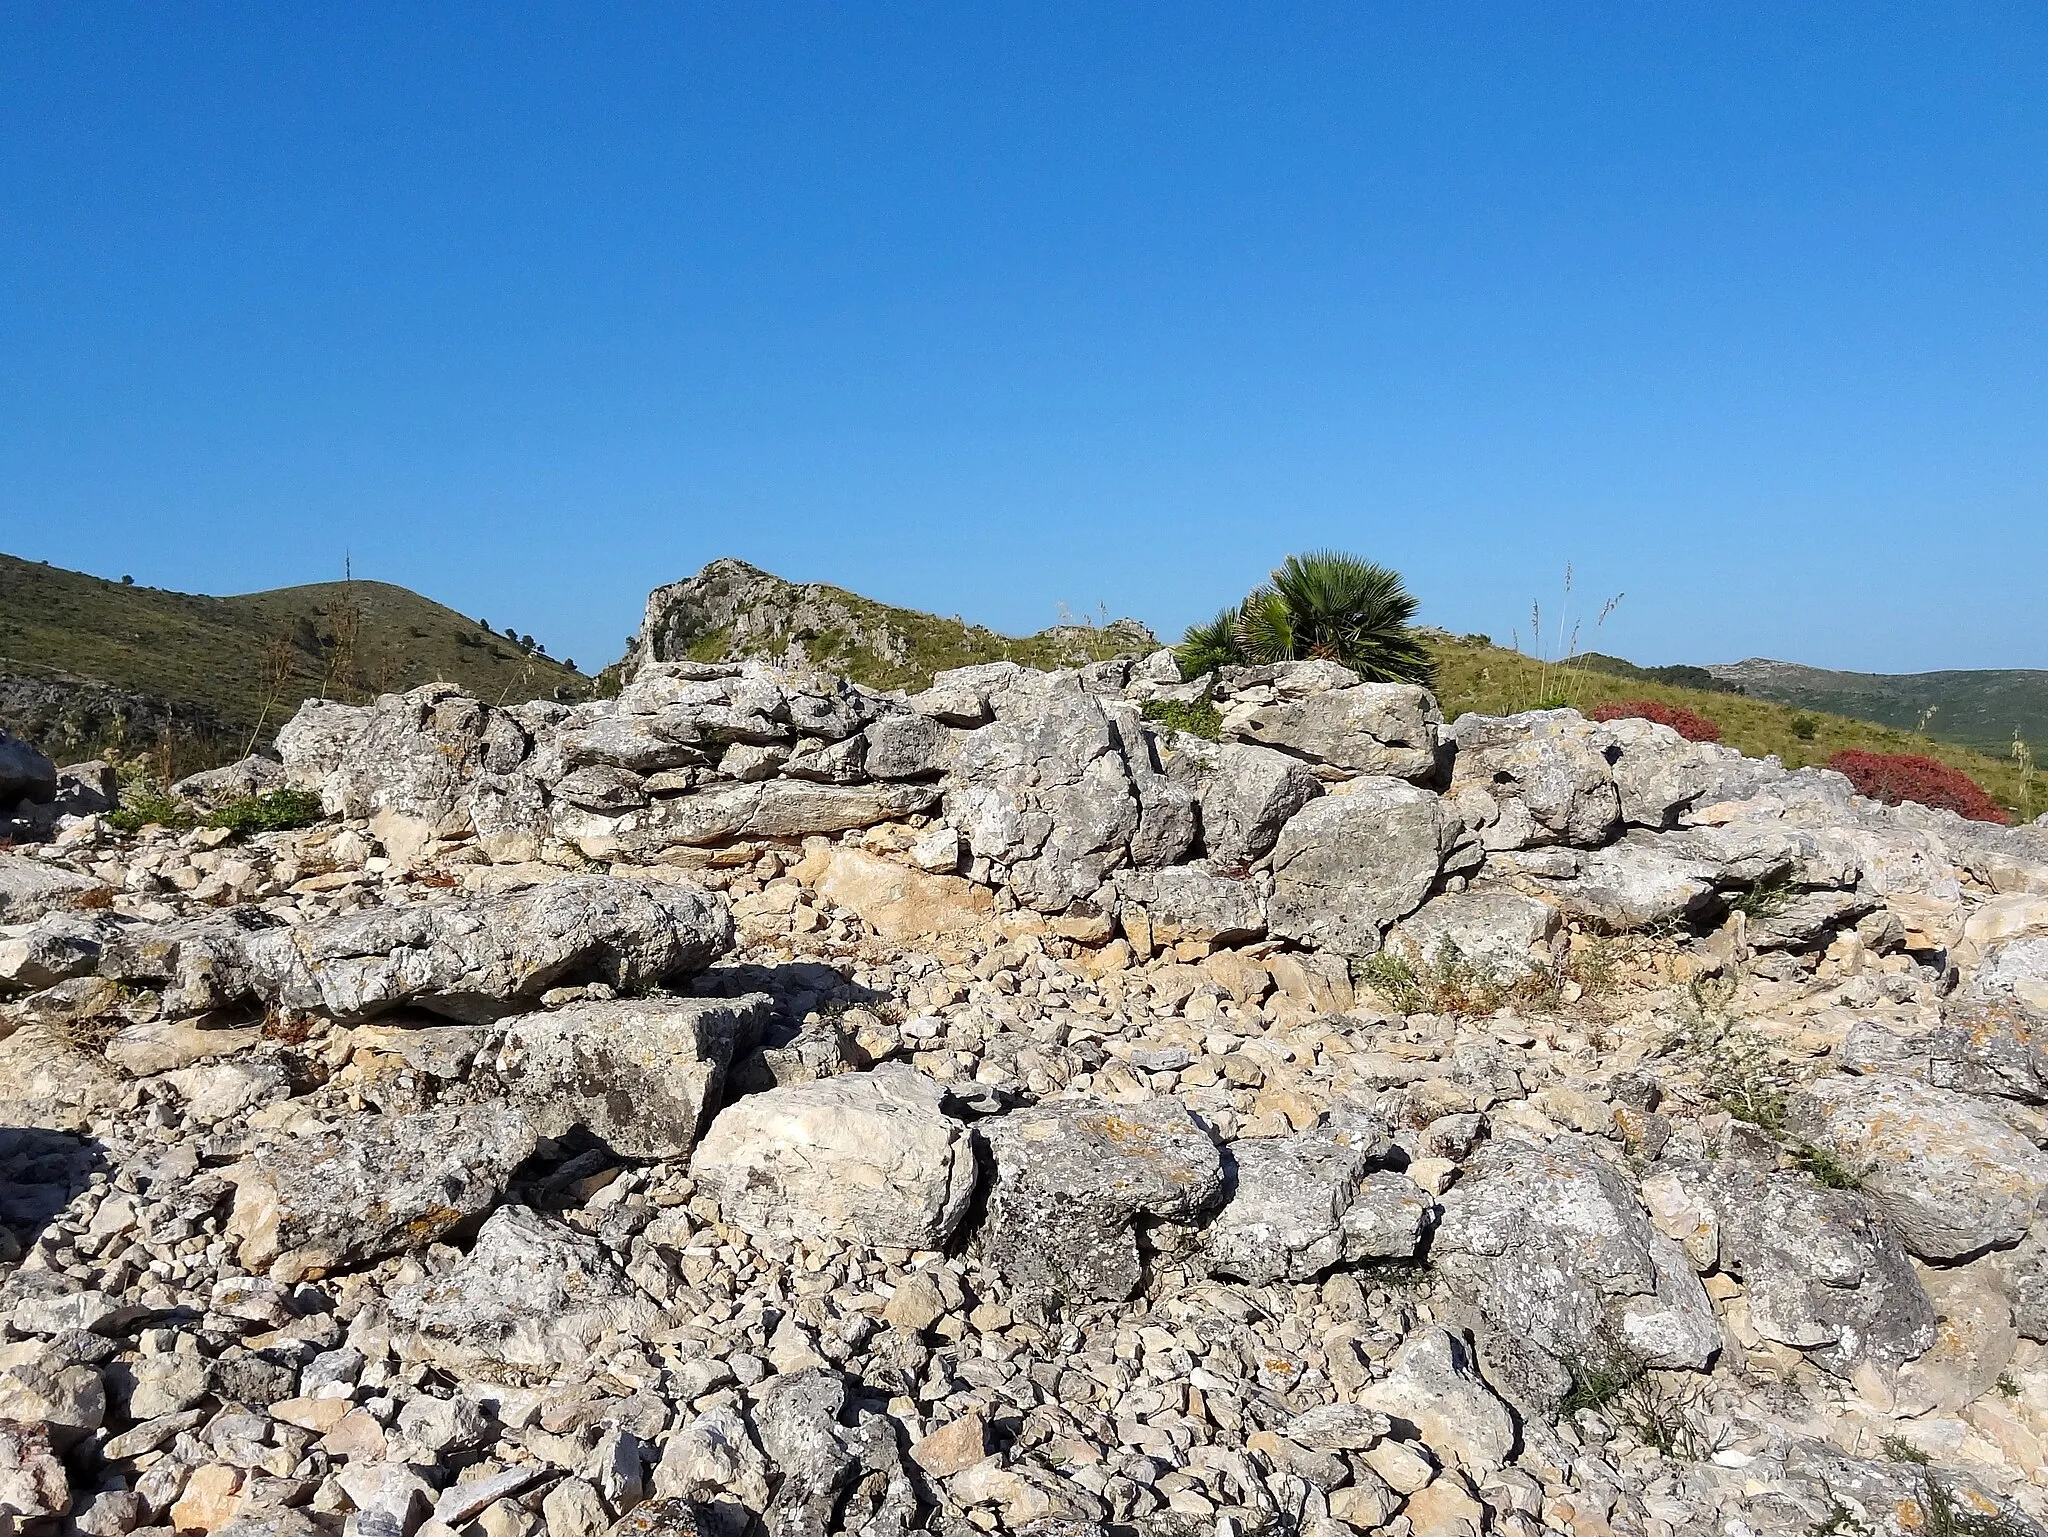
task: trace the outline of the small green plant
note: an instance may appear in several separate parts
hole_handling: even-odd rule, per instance
[[[1868,1530],[1845,1505],[1834,1499],[1827,1516],[1811,1525],[1808,1530],[1808,1537],[1864,1537]]]
[[[2016,1520],[1995,1506],[1988,1511],[1967,1506],[1950,1487],[1924,1471],[1920,1474],[1920,1503],[1924,1518],[1921,1537],[2019,1537],[2033,1529],[2031,1524]]]
[[[1559,1418],[1569,1418],[1584,1410],[1602,1414],[1641,1443],[1666,1456],[1701,1462],[1721,1446],[1704,1414],[1700,1387],[1680,1387],[1652,1372],[1640,1354],[1626,1347],[1609,1346],[1599,1363],[1581,1362],[1571,1368],[1573,1385],[1559,1405]]]
[[[1141,713],[1144,719],[1166,730],[1183,732],[1212,741],[1220,739],[1221,714],[1213,704],[1207,701],[1150,700],[1143,705]]]
[[[1801,1143],[1791,1151],[1794,1164],[1825,1188],[1840,1190],[1860,1189],[1869,1169],[1857,1170],[1842,1162],[1828,1150],[1809,1143]]]
[[[1444,937],[1431,957],[1406,957],[1384,950],[1367,960],[1361,968],[1362,979],[1403,1013],[1432,1013],[1462,1015],[1490,1014],[1500,1007],[1512,989],[1495,971],[1466,959],[1454,941]]]
[[[1736,990],[1733,980],[1697,977],[1687,981],[1678,1001],[1685,1055],[1701,1076],[1703,1096],[1723,1112],[1754,1125],[1775,1137],[1783,1133],[1791,1078],[1766,1041],[1751,1030],[1737,1023],[1729,1011]]]
[[[1997,1391],[2003,1396],[2009,1399],[2019,1399],[2022,1395],[2022,1387],[2009,1371],[2000,1374],[1995,1384]]]
[[[1783,912],[1793,900],[1793,892],[1787,880],[1779,879],[1761,882],[1736,896],[1730,903],[1731,909],[1743,912],[1753,922],[1767,921]]]
[[[198,816],[190,804],[154,785],[144,784],[131,788],[120,807],[108,815],[108,823],[121,832],[134,833],[151,824],[173,830],[186,830],[196,825]]]
[[[294,830],[315,824],[323,815],[321,799],[317,792],[288,787],[227,802],[206,817],[206,825],[245,835],[261,832]]]
[[[1818,718],[1810,714],[1801,713],[1794,716],[1790,723],[1790,729],[1795,738],[1803,742],[1811,742],[1816,738],[1820,725]]]
[[[1900,1435],[1885,1435],[1880,1442],[1880,1448],[1887,1459],[1894,1462],[1923,1466],[1931,1465],[1931,1457]]]

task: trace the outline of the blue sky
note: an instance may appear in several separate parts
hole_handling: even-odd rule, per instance
[[[401,582],[591,664],[615,657],[648,589],[721,554],[1022,632],[1102,604],[1172,633],[1238,595],[1290,550],[1339,545],[1401,568],[1434,623],[1506,638],[1574,565],[1585,607],[1627,593],[1597,644],[1647,662],[1774,656],[1866,669],[2048,665],[2048,90],[2048,12],[2037,6],[1435,5],[28,6],[0,5],[0,550],[162,586],[226,593],[356,573]]]

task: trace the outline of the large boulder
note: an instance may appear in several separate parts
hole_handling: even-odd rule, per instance
[[[172,787],[173,793],[200,806],[216,807],[235,800],[264,794],[284,787],[288,780],[282,762],[266,757],[251,755],[226,765],[198,772],[176,782]]]
[[[492,1064],[508,1098],[525,1110],[539,1136],[558,1138],[579,1127],[620,1155],[637,1158],[679,1158],[689,1155],[722,1098],[728,1067],[735,1058],[753,1049],[774,1006],[767,994],[754,993],[735,999],[657,998],[587,1001],[506,1020]]]
[[[1615,931],[1646,927],[1699,914],[1711,907],[1716,891],[1714,866],[1655,836],[1636,834],[1608,847],[1589,851],[1565,848],[1541,848],[1521,854],[1499,854],[1489,857],[1488,869],[1522,879],[1567,914]]]
[[[1289,1137],[1242,1139],[1225,1148],[1226,1199],[1204,1232],[1203,1247],[1210,1270],[1253,1284],[1311,1280],[1335,1264],[1414,1256],[1435,1208],[1429,1196],[1403,1174],[1371,1171],[1390,1146],[1382,1126],[1323,1127]]]
[[[1248,742],[1279,749],[1314,766],[1325,778],[1348,778],[1362,774],[1424,780],[1436,772],[1443,718],[1433,695],[1418,686],[1392,683],[1364,683],[1280,699],[1245,711],[1231,711],[1225,731]]]
[[[1626,1358],[1665,1368],[1703,1368],[1721,1344],[1721,1329],[1700,1281],[1678,1246],[1654,1228],[1626,1172],[1609,1161],[1592,1139],[1567,1133],[1544,1147],[1514,1140],[1489,1142],[1469,1162],[1464,1176],[1445,1197],[1431,1258],[1452,1285],[1473,1304],[1504,1343],[1534,1357],[1541,1369],[1531,1372],[1524,1390],[1539,1398],[1545,1382],[1556,1392],[1563,1380],[1557,1368],[1576,1374],[1621,1366]]]
[[[538,1372],[557,1376],[588,1360],[607,1336],[642,1336],[659,1321],[659,1309],[633,1286],[601,1243],[523,1206],[504,1206],[486,1219],[469,1254],[445,1276],[423,1280],[394,1293],[389,1304],[393,1318],[411,1330],[406,1357],[431,1361],[464,1378],[492,1379]]]
[[[274,743],[290,786],[320,791],[329,775],[339,767],[352,742],[367,726],[372,716],[371,707],[350,705],[316,697],[303,702],[292,718],[279,728]]]
[[[1446,732],[1456,747],[1450,791],[1464,820],[1478,832],[1487,850],[1508,850],[1560,843],[1589,848],[1600,846],[1621,828],[1622,801],[1607,754],[1611,740],[1603,730],[1571,710],[1548,710],[1503,717],[1463,715]]]
[[[1141,1275],[1135,1224],[1144,1219],[1188,1224],[1211,1207],[1223,1189],[1223,1169],[1216,1146],[1179,1101],[1160,1095],[1135,1106],[1083,1100],[1049,1101],[984,1122],[981,1127],[997,1166],[983,1235],[988,1257],[1014,1289],[1030,1295],[1121,1301],[1136,1291]]]
[[[581,875],[488,899],[460,897],[365,910],[293,928],[265,930],[244,940],[243,953],[253,989],[268,1000],[293,1009],[322,1011],[338,1019],[361,1019],[408,1004],[470,1023],[493,1020],[559,983],[601,981],[627,992],[702,969],[730,946],[733,925],[722,899],[692,886]]]
[[[1143,908],[1152,924],[1155,937],[1164,943],[1185,938],[1228,945],[1259,938],[1266,930],[1265,903],[1256,885],[1250,880],[1217,875],[1199,866],[1185,865],[1161,869],[1121,871],[1114,879],[1118,901]]]
[[[1463,828],[1445,799],[1396,779],[1383,777],[1352,780],[1343,794],[1326,796],[1309,803],[1286,824],[1272,856],[1275,886],[1267,914],[1270,933],[1307,946],[1363,958],[1379,951],[1388,926],[1422,906],[1457,845]]]
[[[974,1192],[976,1173],[972,1139],[965,1124],[945,1114],[941,1086],[908,1066],[892,1064],[874,1070],[781,1087],[743,1098],[719,1113],[694,1153],[690,1170],[699,1187],[716,1198],[725,1220],[754,1235],[784,1240],[826,1235],[872,1246],[934,1250],[944,1244],[961,1221]]]
[[[329,1131],[261,1145],[229,1173],[237,1191],[227,1230],[243,1267],[285,1282],[326,1274],[428,1244],[458,1223],[486,1211],[500,1196],[515,1169],[535,1150],[535,1133],[524,1113],[503,1104],[485,1103],[454,1110],[394,1117],[366,1114],[341,1118]]]
[[[319,786],[327,813],[368,819],[372,832],[400,865],[410,864],[432,838],[465,836],[473,830],[467,800],[470,784],[480,772],[505,773],[519,766],[532,745],[516,718],[451,685],[438,683],[380,697],[342,748],[337,762]]]
[[[655,796],[644,806],[616,814],[558,801],[553,811],[557,833],[594,859],[651,854],[674,846],[711,846],[749,838],[789,840],[856,829],[930,810],[940,798],[936,786],[914,783],[830,784],[787,778],[718,783],[685,793]]]
[[[1857,1191],[1822,1187],[1803,1175],[1733,1163],[1674,1174],[1703,1209],[1712,1214],[1719,1267],[1743,1283],[1750,1322],[1762,1337],[1808,1352],[1816,1364],[1844,1378],[1867,1361],[1892,1370],[1921,1355],[1935,1340],[1936,1314],[1897,1235],[1871,1199]]]
[[[98,974],[113,981],[150,986],[159,992],[165,1012],[173,1016],[197,1015],[244,1000],[258,989],[247,948],[251,941],[281,933],[276,919],[254,907],[238,907],[222,912],[175,919],[166,923],[125,925],[104,935],[97,962]]]
[[[1820,1078],[1791,1100],[1786,1121],[1791,1131],[1862,1175],[1862,1187],[1875,1199],[1912,1253],[1936,1261],[1961,1260],[1990,1248],[2014,1245],[2025,1235],[2048,1187],[2048,1157],[1983,1100],[1896,1075]]]
[[[1010,887],[1020,903],[1044,911],[1063,911],[1076,901],[1093,896],[1109,872],[1128,860],[1131,842],[1140,830],[1141,805],[1117,730],[1103,704],[1094,696],[1048,684],[1027,689],[1014,687],[995,696],[996,721],[955,738],[946,781],[946,816],[961,832],[978,864]]]
[[[22,801],[47,802],[56,799],[58,785],[57,767],[54,762],[34,746],[0,728],[0,815],[9,812]]]
[[[108,889],[101,881],[55,864],[0,849],[0,924],[27,924],[49,913],[82,907]]]
[[[103,947],[121,933],[123,922],[106,913],[60,912],[49,914],[24,927],[0,933],[0,992],[42,989],[71,978],[88,975],[96,969]]]
[[[1164,766],[1168,776],[1190,788],[1198,803],[1201,845],[1211,867],[1223,871],[1242,870],[1270,852],[1287,820],[1323,791],[1321,781],[1309,765],[1274,749],[1241,742],[1212,743],[1184,732],[1168,738]]]
[[[974,930],[992,915],[995,905],[993,889],[952,875],[931,874],[855,848],[827,845],[808,854],[793,874],[836,906],[853,912],[885,938],[896,941]]]
[[[1596,744],[1604,739],[1625,822],[1632,826],[1661,831],[1672,826],[1682,812],[1696,803],[1712,788],[1719,765],[1736,751],[1716,744],[1690,742],[1669,726],[1637,718],[1623,718],[1601,723],[1592,739]]]
[[[1528,973],[1534,948],[1546,945],[1560,926],[1558,907],[1494,883],[1480,883],[1459,892],[1438,894],[1396,925],[1388,940],[1389,951],[1419,962],[1434,962],[1448,950],[1478,969],[1506,982]]]

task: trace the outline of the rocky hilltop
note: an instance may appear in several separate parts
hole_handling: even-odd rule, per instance
[[[1159,642],[1142,623],[1128,618],[1097,624],[1064,624],[1024,637],[1011,637],[965,621],[888,605],[824,583],[795,584],[737,559],[721,557],[687,579],[658,588],[649,596],[641,629],[630,639],[622,670],[628,674],[648,661],[773,660],[787,665],[827,667],[873,688],[926,687],[938,671],[984,662],[1011,661],[1037,668],[1068,667],[1151,652]]]
[[[2039,1212],[2048,1184],[2048,834],[1857,800],[1844,779],[1565,710],[1444,722],[1430,694],[1306,661],[1182,682],[1164,653],[1047,674],[996,661],[894,695],[798,667],[667,658],[654,624],[615,700],[494,706],[446,685],[297,712],[266,775],[318,793],[326,818],[296,832],[112,831],[86,782],[15,745],[0,797],[60,809],[19,820],[49,838],[0,855],[0,1322],[0,1524],[20,1531],[597,1537],[599,1533],[1477,1534],[2035,1533],[2048,1505],[2048,1282]]]

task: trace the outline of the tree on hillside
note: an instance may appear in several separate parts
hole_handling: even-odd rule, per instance
[[[1314,658],[1338,662],[1369,680],[1432,685],[1435,673],[1428,652],[1410,626],[1419,605],[1395,571],[1341,552],[1319,551],[1290,557],[1236,607],[1188,629],[1176,653],[1184,677],[1192,678],[1222,665],[1267,663]]]

